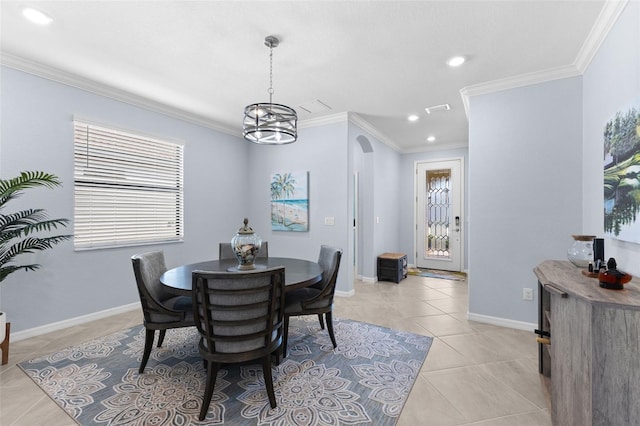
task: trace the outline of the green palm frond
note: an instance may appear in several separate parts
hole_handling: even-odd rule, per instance
[[[33,271],[39,268],[41,266],[36,264],[31,264],[33,265],[28,265],[14,266],[12,265],[0,267],[0,282],[4,280],[7,276],[16,271],[24,269],[26,271],[30,270]]]
[[[32,271],[37,269],[41,266],[37,264],[16,264],[15,258],[20,255],[50,249],[54,246],[72,237],[72,235],[40,236],[32,235],[38,232],[52,231],[61,227],[66,227],[69,223],[69,219],[49,219],[47,212],[43,209],[27,209],[14,213],[6,214],[0,214],[0,283],[9,275],[19,270]],[[20,196],[25,189],[37,187],[53,188],[62,185],[56,175],[37,171],[27,171],[22,173],[17,177],[8,180],[0,179],[0,212],[9,201]]]
[[[0,240],[4,240],[5,233],[9,234],[13,234],[11,238],[15,238],[22,235],[26,236],[33,232],[46,231],[50,231],[59,227],[64,227],[69,223],[69,219],[49,219],[45,210],[41,209],[30,209],[7,215],[0,215]]]
[[[29,171],[20,173],[20,176],[7,180],[0,180],[0,209],[10,200],[15,198],[21,194],[23,190],[30,188],[43,186],[50,188],[61,185],[61,183],[56,175],[38,171]]]

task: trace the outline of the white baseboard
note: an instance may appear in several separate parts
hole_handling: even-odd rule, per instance
[[[496,317],[471,313],[467,313],[468,320],[499,326],[532,332],[538,327],[538,323],[531,323]]]
[[[353,290],[347,291],[340,291],[336,290],[335,293],[336,296],[343,297],[350,297],[354,295],[355,295],[355,290],[351,289]]]
[[[117,307],[65,320],[36,327],[18,332],[11,333],[11,341],[18,341],[45,334],[73,326],[83,324],[92,321],[105,318],[114,315],[131,311],[136,309],[140,309],[140,302],[136,302],[130,304]]]
[[[377,282],[377,277],[367,277],[361,276],[360,279],[363,282],[369,283],[373,283]]]

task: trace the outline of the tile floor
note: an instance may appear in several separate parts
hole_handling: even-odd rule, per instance
[[[537,426],[551,425],[545,392],[537,371],[537,347],[533,333],[488,325],[466,320],[467,302],[467,287],[465,282],[410,276],[398,284],[389,282],[367,283],[355,282],[355,297],[336,297],[334,315],[435,337],[431,350],[399,419],[398,426],[430,425]],[[12,343],[9,364],[0,367],[0,426],[34,426],[38,425],[59,426],[76,424],[34,384],[15,364],[96,337],[104,335],[141,323],[141,312],[133,311],[103,320]]]

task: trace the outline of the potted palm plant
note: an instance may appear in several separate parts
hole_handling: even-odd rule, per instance
[[[27,189],[37,187],[53,188],[62,185],[57,176],[39,171],[25,171],[18,176],[8,180],[0,179],[0,284],[11,274],[20,270],[31,271],[38,269],[40,265],[32,263],[19,263],[16,258],[22,254],[49,249],[55,245],[72,237],[72,235],[40,236],[35,234],[42,232],[47,232],[68,225],[69,219],[49,219],[47,212],[43,209],[27,209],[12,213],[6,213],[4,210],[8,202],[18,197]],[[6,319],[6,314],[0,310],[0,342],[5,341]]]

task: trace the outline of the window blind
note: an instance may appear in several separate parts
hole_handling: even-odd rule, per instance
[[[183,237],[183,145],[74,120],[74,245],[76,249],[85,249],[181,241]]]

